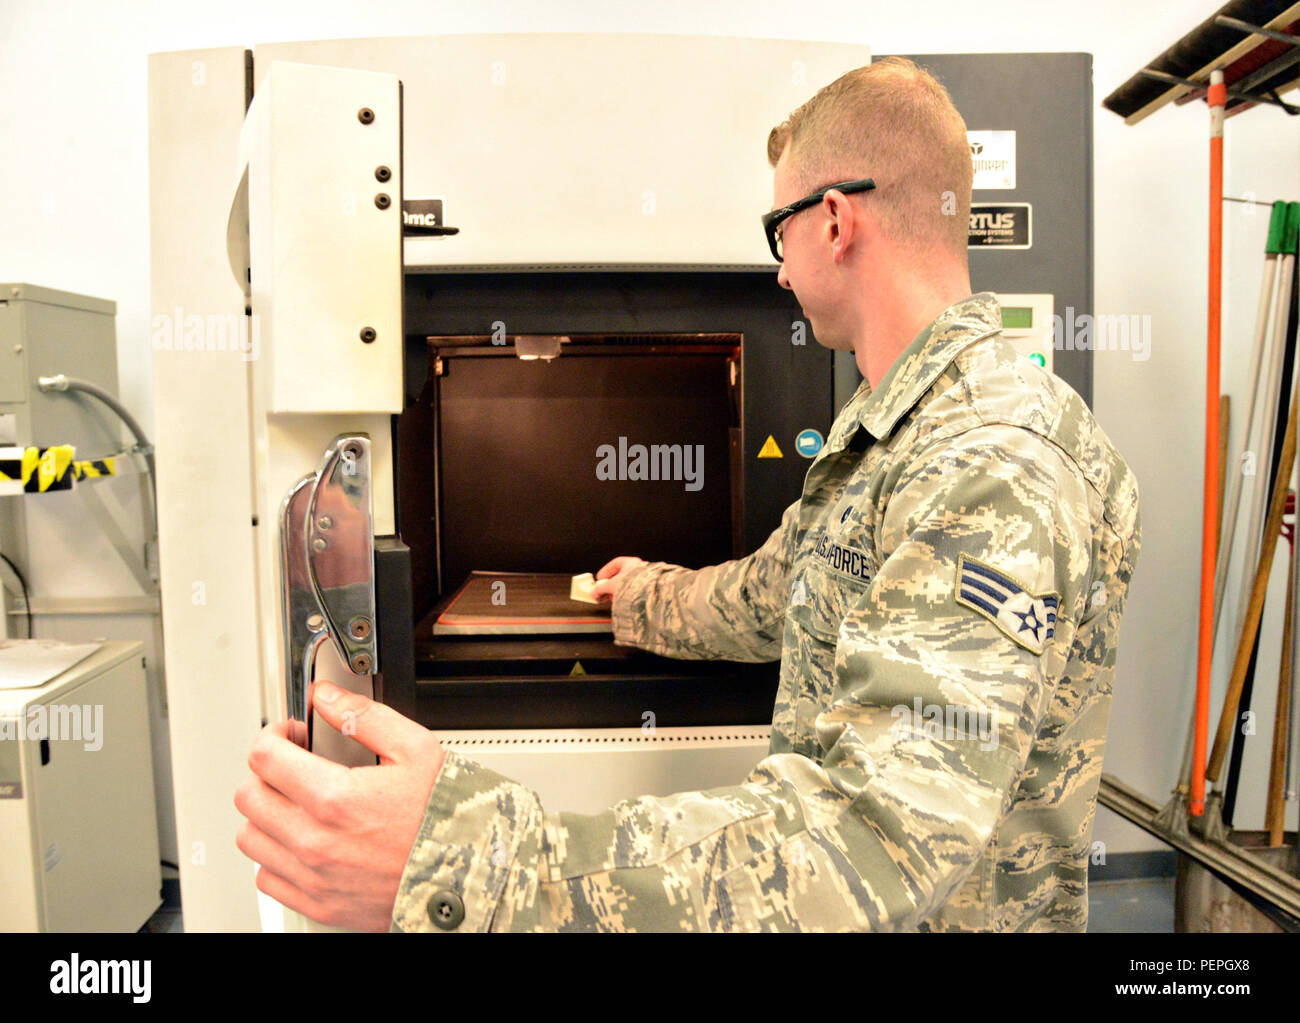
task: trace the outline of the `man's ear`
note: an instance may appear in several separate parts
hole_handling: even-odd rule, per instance
[[[827,217],[826,236],[834,262],[842,263],[846,257],[851,246],[855,243],[862,244],[864,240],[863,231],[864,226],[862,212],[854,207],[847,196],[840,192],[833,190],[823,198],[823,209]]]

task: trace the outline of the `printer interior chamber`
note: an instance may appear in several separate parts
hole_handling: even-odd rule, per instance
[[[506,604],[522,573],[565,579],[625,553],[695,569],[742,556],[761,545],[799,494],[808,462],[795,451],[793,436],[810,427],[825,433],[832,417],[831,355],[799,328],[801,310],[770,274],[741,271],[441,272],[408,269],[405,292],[405,409],[395,421],[398,532],[410,551],[410,611],[380,610],[409,615],[412,632],[411,678],[385,672],[383,700],[433,728],[618,727],[771,723],[776,664],[668,658],[615,644],[610,632],[567,630],[552,620],[538,633],[484,629],[454,635],[434,628],[472,572],[499,573]],[[519,336],[561,339],[558,358],[521,361],[514,344]],[[769,435],[784,452],[781,458],[757,458]]]
[[[429,447],[435,446],[440,511],[439,550],[440,591],[456,588],[472,569],[571,574],[596,568],[621,553],[698,568],[740,555],[742,542],[733,513],[733,479],[739,479],[739,377],[730,382],[740,357],[740,335],[565,335],[560,357],[522,361],[511,344],[493,344],[489,336],[430,339],[431,360],[439,367],[425,391],[437,408]]]

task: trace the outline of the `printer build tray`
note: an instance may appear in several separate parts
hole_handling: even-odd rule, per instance
[[[562,574],[473,571],[435,616],[432,635],[533,635],[553,633],[608,633],[612,631],[609,603],[589,604],[569,599],[571,576]]]
[[[569,600],[569,574],[474,572],[450,597],[438,603],[415,627],[415,703],[404,711],[431,728],[643,727],[648,720],[665,725],[770,724],[778,665],[667,658],[614,643],[608,603],[593,605]]]

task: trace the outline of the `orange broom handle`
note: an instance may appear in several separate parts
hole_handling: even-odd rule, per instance
[[[1210,190],[1206,426],[1201,591],[1194,752],[1189,811],[1194,817],[1204,814],[1210,690],[1213,643],[1214,588],[1217,553],[1216,524],[1218,477],[1220,377],[1222,218],[1223,194],[1223,131],[1226,88],[1222,71],[1212,71],[1207,97],[1211,118],[1210,141]]]

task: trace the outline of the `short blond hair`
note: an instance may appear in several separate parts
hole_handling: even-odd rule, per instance
[[[965,122],[941,82],[907,58],[891,56],[849,72],[825,87],[768,134],[767,157],[774,167],[789,144],[791,169],[806,193],[839,181],[871,177],[878,186],[866,198],[876,212],[883,231],[896,242],[921,251],[939,245],[966,260],[973,169]]]

